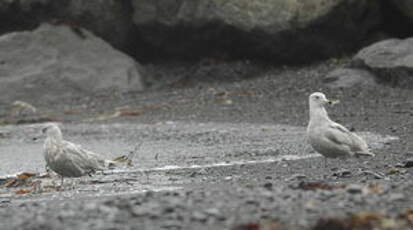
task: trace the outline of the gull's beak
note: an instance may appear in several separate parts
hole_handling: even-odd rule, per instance
[[[327,104],[331,105],[332,106],[339,103],[341,102],[338,100],[327,100]]]
[[[47,128],[47,127],[41,129],[41,135],[39,132],[36,136],[32,137],[32,141],[36,142],[37,141],[41,140],[44,136],[45,132],[46,134]]]

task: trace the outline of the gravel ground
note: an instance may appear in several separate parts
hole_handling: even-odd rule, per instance
[[[47,119],[63,121],[68,133],[68,138],[98,151],[107,146],[122,153],[135,146],[136,142],[115,135],[114,139],[101,138],[102,127],[120,124],[126,127],[136,123],[137,139],[149,141],[155,139],[173,141],[174,145],[167,144],[156,147],[159,142],[151,142],[142,151],[146,153],[169,153],[154,161],[155,155],[140,155],[139,161],[145,161],[137,169],[75,180],[74,188],[67,188],[59,192],[51,190],[21,195],[15,194],[18,188],[1,189],[0,208],[1,229],[55,229],[59,228],[88,229],[259,229],[257,224],[275,227],[268,223],[276,223],[288,229],[319,229],[333,229],[330,222],[319,222],[328,217],[345,218],[361,212],[375,213],[396,216],[412,208],[412,168],[404,168],[404,161],[413,155],[413,95],[410,90],[381,86],[330,91],[323,86],[322,79],[327,72],[345,64],[345,60],[331,60],[309,66],[295,67],[271,67],[249,62],[217,63],[207,61],[193,65],[185,64],[146,64],[155,81],[163,80],[169,84],[153,85],[153,89],[140,93],[91,95],[87,98],[71,98],[61,103],[50,101],[31,101]],[[338,99],[342,102],[329,110],[332,118],[350,128],[363,133],[368,132],[382,137],[393,136],[400,139],[386,143],[375,151],[377,157],[370,159],[330,160],[326,169],[321,158],[312,158],[289,161],[274,161],[213,167],[209,165],[221,161],[254,160],[291,154],[305,155],[312,154],[311,150],[300,150],[305,143],[302,138],[308,119],[307,97],[313,91],[323,91],[329,98]],[[2,143],[19,140],[12,130],[26,129],[7,126],[2,129]],[[28,119],[11,119],[6,105],[0,113],[4,123],[22,122]],[[205,165],[200,168],[160,168],[164,165]],[[202,144],[201,148],[185,141],[194,139]],[[30,135],[22,136],[23,143],[29,143]],[[178,157],[186,149],[190,157]],[[232,130],[230,135],[219,134],[223,130]],[[34,142],[33,149],[38,152],[41,146]],[[207,145],[214,147],[209,151],[203,151]],[[119,128],[118,133],[126,132],[127,128]],[[41,171],[40,162],[33,170]],[[9,173],[14,168],[8,168],[2,172]],[[200,123],[210,125],[200,129]],[[166,128],[172,124],[176,124],[174,129]],[[291,141],[282,131],[292,136]],[[396,229],[404,229],[395,223]],[[237,145],[246,146],[238,150]],[[181,149],[174,153],[173,148]]]

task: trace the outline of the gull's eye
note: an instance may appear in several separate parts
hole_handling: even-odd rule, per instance
[[[315,96],[315,99],[319,99],[319,96]]]

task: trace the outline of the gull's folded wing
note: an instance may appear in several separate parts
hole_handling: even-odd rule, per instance
[[[343,126],[337,123],[332,123],[329,127],[326,133],[326,137],[337,144],[340,144],[348,146],[352,152],[356,154],[358,153],[368,155],[375,155],[371,153],[370,154],[367,143],[360,137],[356,134],[351,132]]]
[[[104,165],[104,160],[96,154],[92,152],[88,151],[84,149],[79,145],[74,144],[70,142],[65,141],[64,146],[68,156],[70,157],[73,163],[84,171],[84,173],[90,173],[90,172],[98,170],[103,169]]]
[[[353,141],[351,135],[352,135],[350,131],[343,126],[337,123],[333,123],[329,125],[325,131],[325,137],[331,141],[332,142],[339,145],[346,145],[350,147],[352,144],[353,146]]]

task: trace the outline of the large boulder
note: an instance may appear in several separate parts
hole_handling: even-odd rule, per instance
[[[367,87],[376,85],[376,76],[367,70],[360,69],[344,68],[339,68],[327,74],[323,80],[327,87],[334,89],[342,89],[351,88],[356,86],[360,86]]]
[[[64,26],[57,26],[44,24],[34,31],[17,32],[6,34],[0,37],[0,100],[8,102],[15,100],[25,100],[33,98],[85,96],[102,91],[120,91],[143,90],[143,85],[138,64],[130,57],[114,49],[110,45],[86,30]]]
[[[368,69],[376,75],[380,81],[396,86],[405,87],[413,87],[413,38],[406,39],[389,39],[371,45],[361,50],[353,57],[352,64],[353,67]]]
[[[57,1],[53,0],[2,0],[0,3],[0,34],[20,30],[34,29],[40,24],[44,22],[59,24],[64,24],[72,26],[83,27],[91,31],[98,36],[101,37],[117,48],[128,50],[134,45],[131,43],[134,32],[132,18],[133,11],[129,1],[109,0],[61,0]]]
[[[134,11],[133,21],[137,26],[144,41],[158,51],[162,51],[166,55],[170,54],[175,56],[192,57],[207,55],[224,56],[228,55],[267,58],[276,61],[289,61],[294,62],[311,61],[315,58],[322,58],[341,53],[355,48],[380,21],[378,1],[364,0],[314,0],[310,1],[286,0],[147,0],[132,0]]]

